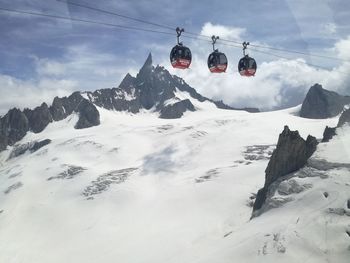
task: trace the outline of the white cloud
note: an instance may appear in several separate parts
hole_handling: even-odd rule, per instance
[[[22,109],[26,107],[32,108],[40,105],[43,101],[50,105],[55,96],[64,96],[69,95],[75,91],[94,90],[104,88],[111,88],[118,85],[127,72],[134,73],[139,65],[134,67],[135,61],[128,61],[128,66],[119,66],[120,59],[114,55],[109,53],[97,52],[85,46],[73,46],[67,48],[65,56],[58,61],[46,58],[31,57],[34,61],[35,71],[37,75],[32,79],[23,80],[7,75],[0,75],[0,115],[4,115],[11,107],[17,107]]]
[[[68,47],[64,56],[60,61],[44,58],[45,59],[34,57],[38,76],[39,77],[50,77],[77,81],[81,89],[88,90],[97,90],[95,89],[110,87],[117,84],[120,80],[129,70],[134,71],[135,62],[130,60],[126,62],[119,57],[113,54],[94,50],[84,45],[77,46],[72,46]]]
[[[61,76],[65,74],[66,72],[66,66],[63,64],[65,63],[60,63],[56,61],[52,61],[48,59],[40,59],[36,57],[35,56],[36,64],[37,62],[36,69],[37,73],[41,76]]]
[[[43,78],[40,81],[30,80],[23,81],[10,76],[4,75],[0,75],[0,94],[2,94],[0,102],[0,115],[4,115],[9,109],[13,107],[17,107],[21,109],[27,108],[34,108],[35,106],[39,106],[42,102],[46,102],[49,106],[56,95],[60,97],[68,95],[77,89],[77,84],[75,81],[67,80],[62,80]]]
[[[334,48],[338,55],[338,57],[343,59],[350,60],[350,37],[349,35],[346,39],[342,39],[336,43]]]
[[[332,70],[320,69],[307,65],[305,60],[300,58],[296,58],[292,60],[281,59],[263,62],[258,60],[258,68],[256,76],[249,78],[241,77],[237,71],[237,64],[239,59],[242,55],[240,49],[219,45],[219,49],[227,54],[229,61],[229,65],[227,73],[217,74],[210,73],[206,64],[207,56],[211,51],[210,44],[204,46],[202,41],[195,40],[187,45],[192,48],[193,58],[190,70],[176,70],[169,67],[171,73],[178,75],[204,95],[208,97],[225,100],[224,102],[237,107],[252,106],[267,110],[284,106],[296,105],[301,102],[311,85],[318,83],[322,84],[324,88],[337,91],[344,94],[349,94],[350,74],[345,74],[350,72],[350,63],[344,62]],[[350,58],[350,37],[336,43],[334,48],[341,57],[345,58]],[[237,30],[219,25],[215,26],[226,32],[245,32],[244,29]],[[203,27],[202,33],[206,30],[207,34],[210,23],[206,23]],[[260,55],[251,51],[252,56]],[[167,60],[164,60],[165,65],[169,64]]]
[[[217,24],[215,25],[210,22],[208,22],[204,24],[200,33],[201,35],[210,36],[214,35],[224,39],[235,40],[240,41],[242,36],[246,31],[246,29],[237,27],[230,27]]]

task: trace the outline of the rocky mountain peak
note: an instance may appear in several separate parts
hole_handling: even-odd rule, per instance
[[[153,65],[152,55],[150,52],[142,68],[141,67],[141,71],[143,68],[151,68]]]
[[[141,85],[143,84],[149,85],[152,83],[149,81],[152,76],[152,73],[154,69],[152,62],[153,64],[151,52],[147,58],[144,64],[141,68],[136,78],[137,84]],[[142,85],[144,86],[146,85]]]
[[[309,118],[320,119],[333,117],[339,115],[343,110],[345,105],[350,103],[350,96],[343,96],[333,91],[326,90],[319,84],[314,84],[309,90],[303,102],[300,113],[300,117]]]

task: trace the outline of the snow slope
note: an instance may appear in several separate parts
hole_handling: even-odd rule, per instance
[[[311,134],[321,139],[325,125],[336,126],[337,118],[322,120],[303,119],[294,115],[298,108],[272,112],[251,114],[243,111],[218,110],[204,105],[194,105],[202,110],[185,114],[184,118],[171,120],[160,119],[154,114],[147,112],[135,115],[99,109],[101,116],[101,126],[79,130],[73,129],[78,117],[73,115],[64,121],[52,123],[40,134],[29,133],[20,143],[50,138],[53,142],[34,153],[28,153],[7,161],[11,148],[0,154],[0,262],[50,263],[141,262],[263,262],[350,262],[350,236],[346,236],[345,229],[350,227],[349,217],[325,213],[326,207],[343,206],[346,198],[350,198],[349,171],[345,169],[330,170],[328,179],[305,178],[305,182],[312,183],[312,188],[295,196],[295,200],[279,208],[273,209],[250,221],[252,207],[248,206],[250,196],[264,184],[264,172],[271,152],[285,124],[292,130],[298,129],[303,137]],[[349,150],[338,156],[333,153],[343,146],[350,144],[349,128],[344,128],[336,139],[319,147],[316,153],[320,158],[349,163]],[[328,198],[321,198],[326,190],[330,193]]]

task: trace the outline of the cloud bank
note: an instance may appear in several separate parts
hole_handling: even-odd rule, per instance
[[[241,77],[237,71],[237,64],[243,52],[235,47],[220,45],[220,39],[217,45],[221,51],[225,52],[229,61],[229,66],[226,73],[218,74],[213,74],[208,71],[206,63],[207,57],[211,50],[210,43],[206,44],[199,40],[193,40],[187,44],[192,49],[194,54],[190,70],[184,70],[170,69],[171,73],[178,75],[204,95],[212,98],[224,100],[225,103],[238,107],[244,107],[246,106],[257,107],[264,110],[269,110],[294,106],[300,104],[309,88],[316,83],[320,83],[327,89],[336,91],[345,94],[350,94],[350,62],[342,62],[338,66],[328,70],[314,67],[303,58],[283,59],[279,58],[266,61],[266,56],[264,57],[258,52],[250,51],[251,55],[256,58],[258,65],[257,76],[249,78]],[[237,41],[243,42],[246,30],[242,28],[229,27],[221,25],[214,25],[210,23],[206,23],[202,29],[202,33],[209,35],[215,32],[221,32],[225,39],[233,39]],[[350,37],[338,40],[332,49],[332,53],[343,59],[350,59]],[[269,52],[276,53],[272,50],[268,50]],[[162,63],[167,63],[166,59]]]

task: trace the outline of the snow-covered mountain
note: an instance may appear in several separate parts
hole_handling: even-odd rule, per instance
[[[44,104],[32,110],[12,109],[0,119],[0,262],[46,262],[92,262],[192,262],[326,262],[349,263],[350,252],[350,109],[343,111],[347,100],[316,85],[311,88],[302,106],[274,112],[249,113],[255,109],[238,110],[204,97],[178,77],[172,75],[161,66],[153,67],[151,54],[135,78],[128,74],[117,88],[98,90],[94,92],[76,92],[68,97],[54,99],[51,106]],[[318,114],[325,110],[334,118],[323,119]]]
[[[75,92],[69,96],[61,98],[55,97],[50,107],[45,103],[33,109],[25,109],[22,111],[16,108],[9,110],[7,114],[0,118],[0,151],[22,139],[28,131],[38,133],[44,130],[49,123],[62,120],[74,113],[78,113],[79,118],[75,126],[76,129],[81,129],[99,125],[100,121],[99,112],[96,107],[118,111],[124,111],[133,113],[148,112],[154,112],[158,113],[160,118],[170,119],[179,118],[187,111],[196,111],[208,107],[213,107],[223,109],[236,109],[225,104],[221,101],[215,101],[201,95],[193,88],[188,85],[183,79],[171,74],[163,67],[158,65],[155,68],[152,63],[152,56],[150,53],[136,77],[127,74],[121,83],[117,88],[110,88],[97,90],[93,92]],[[255,108],[243,108],[242,110],[253,112],[258,112],[259,110]]]
[[[321,119],[310,119],[298,117],[299,107],[286,110],[253,114],[243,111],[218,109],[211,101],[197,101],[188,97],[194,107],[201,109],[193,112],[185,111],[181,119],[161,119],[157,111],[140,111],[137,115],[127,111],[112,111],[95,105],[99,113],[100,124],[86,129],[75,129],[80,114],[74,112],[62,120],[48,123],[47,127],[39,133],[29,132],[18,142],[0,153],[0,262],[53,262],[92,262],[221,262],[327,262],[348,263],[350,255],[350,225],[349,220],[350,166],[350,126],[337,127],[337,134],[327,143],[319,144],[311,159],[315,165],[290,175],[280,186],[271,200],[280,207],[267,210],[261,215],[250,220],[255,194],[264,184],[264,172],[279,135],[287,124],[291,130],[298,130],[303,138],[310,134],[321,140],[325,126],[336,126],[339,118]],[[84,95],[97,104],[92,92]],[[133,87],[135,81],[129,77],[129,87]],[[182,95],[176,95],[182,101]],[[179,89],[176,94],[183,94]]]

